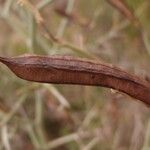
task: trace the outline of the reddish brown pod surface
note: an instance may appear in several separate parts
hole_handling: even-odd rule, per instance
[[[68,56],[47,56],[31,55],[29,56],[24,56],[14,57],[10,58],[0,57],[0,62],[4,63],[6,65],[19,77],[26,80],[31,81],[44,83],[67,84],[75,84],[84,85],[99,86],[116,89],[117,90],[125,93],[131,96],[144,102],[145,103],[150,105],[150,83],[134,75],[132,75],[118,68],[111,65],[97,62],[86,59],[76,58]]]

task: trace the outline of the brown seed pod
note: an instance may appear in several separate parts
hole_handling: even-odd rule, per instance
[[[32,55],[28,56],[24,56],[14,57],[10,58],[0,57],[0,62],[4,63],[6,65],[19,77],[26,80],[31,81],[44,83],[67,84],[76,84],[83,85],[100,86],[115,89],[119,91],[123,92],[150,105],[150,83],[134,75],[132,75],[118,68],[111,65],[100,63],[95,61],[87,60],[88,59],[75,58],[68,56],[47,56]]]

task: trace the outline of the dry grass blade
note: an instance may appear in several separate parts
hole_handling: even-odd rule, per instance
[[[11,150],[10,142],[9,139],[9,135],[7,126],[3,126],[2,129],[2,136],[1,136],[3,143],[5,149],[7,150]]]
[[[4,126],[6,124],[11,120],[14,115],[22,105],[23,103],[23,101],[24,103],[26,99],[26,95],[23,95],[16,103],[13,108],[5,117],[5,119],[4,117],[0,124],[0,126]]]
[[[40,13],[36,7],[33,7],[35,6],[31,4],[30,1],[26,0],[18,0],[18,2],[21,6],[25,6],[27,8],[32,12],[35,17],[35,18],[38,23],[42,23],[44,21]]]
[[[57,139],[50,142],[46,145],[44,149],[50,149],[55,148],[62,145],[70,142],[75,140],[79,138],[78,133],[72,133],[72,134],[58,138]]]
[[[117,8],[119,12],[120,12],[125,16],[131,21],[135,21],[136,19],[136,18],[133,12],[129,7],[124,1],[125,0],[107,0],[111,5]]]
[[[66,98],[53,86],[51,85],[52,86],[45,84],[44,83],[44,87],[52,93],[58,100],[62,106],[66,108],[70,108],[70,105]]]

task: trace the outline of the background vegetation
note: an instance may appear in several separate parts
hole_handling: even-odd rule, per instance
[[[32,149],[43,150],[53,149],[60,150],[140,150],[146,150],[150,149],[150,121],[149,117],[150,113],[149,108],[140,102],[134,100],[128,96],[113,90],[97,87],[70,85],[59,85],[41,84],[24,81],[18,78],[10,71],[2,63],[0,66],[0,149],[13,150]],[[136,74],[148,80],[148,76],[150,72],[150,0],[126,0],[126,2],[141,24],[140,28],[135,25],[130,19],[130,21],[105,0],[34,0],[30,1],[24,0],[0,0],[0,56],[14,56],[21,55],[25,53],[51,55],[55,54],[64,55],[71,55],[79,57],[86,57],[92,59],[96,59],[116,65],[131,73]]]

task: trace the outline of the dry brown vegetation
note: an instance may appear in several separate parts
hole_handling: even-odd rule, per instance
[[[82,150],[138,150],[146,150],[150,148],[150,131],[149,108],[141,102],[137,101],[126,95],[117,91],[112,90],[99,87],[94,87],[74,85],[58,85],[42,84],[24,81],[18,78],[3,65],[1,63],[0,71],[0,149],[13,150],[29,149],[49,150],[47,149]],[[149,16],[150,12],[150,0],[93,0],[89,1],[85,0],[31,0],[0,0],[0,56],[12,56],[21,55],[25,53],[51,55],[55,54],[64,55],[72,55],[78,57],[82,57],[99,60],[105,62],[115,65],[132,74],[136,74],[149,82],[150,67],[150,32],[149,28],[150,24]]]

